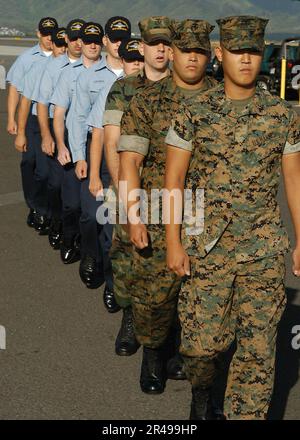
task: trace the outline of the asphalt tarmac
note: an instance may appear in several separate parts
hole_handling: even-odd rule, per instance
[[[65,267],[60,260],[59,253],[50,248],[47,237],[41,237],[26,225],[27,208],[22,198],[19,166],[20,156],[13,146],[13,138],[6,133],[6,91],[0,91],[0,231],[1,266],[0,289],[0,400],[0,419],[37,420],[60,420],[64,419],[99,420],[188,420],[191,389],[187,382],[168,381],[165,393],[159,396],[147,396],[139,390],[139,374],[141,358],[141,350],[131,358],[122,358],[114,355],[114,343],[121,319],[121,313],[110,315],[105,311],[102,301],[102,289],[91,291],[83,286],[78,275],[78,263]],[[286,280],[288,305],[279,330],[275,391],[270,412],[270,419],[300,419],[300,382],[299,378],[300,342],[292,349],[292,330],[296,325],[300,326],[300,282],[291,273],[291,259],[290,254],[287,258],[287,276]],[[292,228],[282,188],[279,195],[283,218],[293,242]],[[14,57],[0,56],[0,63],[8,69]],[[2,334],[6,330],[6,348],[4,351]]]

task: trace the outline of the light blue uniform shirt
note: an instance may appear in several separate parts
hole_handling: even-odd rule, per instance
[[[106,62],[106,58],[102,58],[99,62],[94,64],[90,68],[83,71],[78,77],[76,84],[76,92],[74,98],[74,111],[69,126],[69,140],[73,161],[86,160],[86,148],[87,136],[89,128],[87,121],[89,115],[101,90],[105,89],[109,89],[118,78],[116,74],[109,68]]]
[[[37,106],[35,94],[35,90],[37,83],[38,85],[45,69],[49,62],[50,58],[46,57],[41,57],[38,62],[35,62],[27,73],[24,78],[23,85],[23,89],[21,92],[22,95],[33,102],[32,114],[36,116],[37,114]]]
[[[105,87],[101,90],[89,115],[87,121],[88,126],[94,128],[103,128],[103,117],[105,109],[106,100],[109,92],[111,88],[112,84],[107,87]]]
[[[72,118],[73,110],[74,109],[73,100],[76,90],[76,82],[79,75],[82,71],[86,69],[81,59],[74,63],[70,64],[63,70],[60,76],[50,101],[54,106],[58,106],[66,109],[67,114],[66,117],[66,126],[69,131],[69,125]]]
[[[31,68],[34,63],[42,58],[48,58],[42,50],[39,44],[22,53],[16,60],[11,67],[7,75],[6,81],[12,85],[21,93],[24,88],[24,79],[27,73]]]
[[[70,64],[69,58],[66,53],[58,57],[52,57],[47,64],[47,68],[45,69],[43,74],[40,80],[40,83],[36,85],[34,93],[34,98],[37,102],[49,107],[49,117],[53,120],[54,110],[54,106],[51,102],[51,98],[52,96],[60,76],[63,70],[67,68]]]

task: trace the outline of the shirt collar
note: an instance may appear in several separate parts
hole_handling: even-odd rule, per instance
[[[35,55],[36,54],[40,54],[44,56],[45,56],[43,51],[40,45],[38,44],[36,45],[35,46],[31,48],[31,54]]]
[[[257,115],[266,115],[268,106],[276,104],[276,101],[273,97],[268,95],[264,90],[257,86],[252,100],[238,116]],[[214,88],[214,90],[210,105],[218,113],[226,115],[232,114],[232,116],[236,116],[236,112],[233,104],[231,100],[225,96],[224,81]]]
[[[181,93],[173,79],[173,72],[171,71],[169,77],[168,75],[165,79],[164,77],[164,83],[162,93],[167,93],[169,98],[170,99],[174,101],[178,102],[178,93],[182,94]],[[215,81],[206,76],[202,87],[199,91],[200,93],[204,92],[210,88],[214,87],[216,85]]]

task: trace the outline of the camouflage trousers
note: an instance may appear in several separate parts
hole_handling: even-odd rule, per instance
[[[133,250],[133,266],[134,281],[132,285],[131,294],[135,331],[136,337],[141,344],[149,348],[157,348],[162,346],[169,336],[172,325],[173,326],[177,316],[177,308],[178,294],[182,280],[166,268],[166,252],[164,231],[160,228],[155,231],[150,231],[151,245],[147,250],[140,252]]]
[[[205,258],[191,257],[191,276],[183,284],[179,294],[178,311],[182,329],[180,350],[184,358],[187,376],[193,387],[207,388],[211,386],[216,373],[216,364],[220,353],[226,351],[236,339],[237,348],[230,365],[224,404],[225,413],[228,419],[265,419],[273,392],[277,328],[286,304],[284,281],[285,268],[283,255],[277,255],[250,262],[236,263],[235,252],[238,246],[230,232],[225,232],[217,245]]]
[[[116,300],[120,307],[125,308],[131,306],[131,293],[132,287],[135,281],[135,277],[132,268],[133,264],[132,245],[125,231],[120,224],[116,224],[114,230],[112,245],[110,252],[113,273],[114,289],[114,293]]]

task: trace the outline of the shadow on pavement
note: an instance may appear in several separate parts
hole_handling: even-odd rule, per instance
[[[299,291],[289,288],[286,289],[287,297],[287,306],[279,326],[277,345],[275,380],[274,391],[269,413],[268,420],[282,420],[284,417],[286,407],[290,391],[297,382],[299,378],[300,349],[293,349],[292,345],[292,341],[295,336],[292,332],[293,327],[300,324],[300,306],[292,303],[293,301]]]

